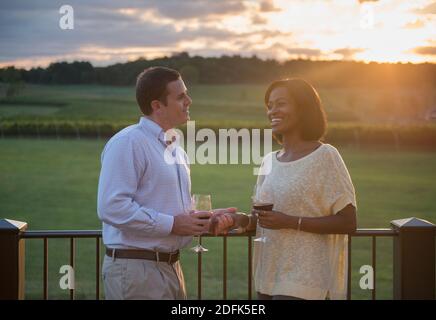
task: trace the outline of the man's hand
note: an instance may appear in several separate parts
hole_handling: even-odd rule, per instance
[[[209,230],[210,220],[212,213],[207,211],[192,211],[188,214],[181,214],[174,217],[174,221],[171,233],[177,235],[182,236],[186,236],[201,235]]]
[[[231,207],[229,208],[222,208],[213,210],[213,214],[210,225],[209,232],[215,235],[223,234],[227,234],[231,227],[235,225],[235,220],[233,215],[237,212],[237,208]]]

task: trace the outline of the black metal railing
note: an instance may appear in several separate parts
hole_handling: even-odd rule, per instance
[[[352,239],[356,237],[372,237],[372,257],[373,279],[372,299],[376,299],[376,278],[377,266],[376,261],[377,237],[392,237],[394,241],[393,263],[394,269],[394,299],[435,299],[435,225],[422,219],[410,218],[391,222],[391,229],[359,229],[354,233],[348,236],[348,278],[347,299],[351,299],[351,273]],[[75,260],[75,239],[95,239],[96,259],[95,258],[96,300],[100,299],[100,280],[101,230],[92,230],[26,231],[27,224],[11,220],[0,220],[0,258],[2,269],[0,273],[0,280],[5,284],[0,287],[0,299],[24,299],[24,240],[29,239],[43,239],[43,299],[48,299],[48,245],[49,239],[70,239],[70,265],[74,270]],[[248,288],[247,299],[252,300],[252,242],[253,232],[246,233],[230,233],[224,236],[217,236],[222,238],[223,252],[223,266],[222,291],[223,300],[227,299],[227,238],[232,237],[247,237],[247,278]],[[197,299],[202,300],[202,253],[197,254]],[[70,300],[75,298],[75,289],[70,289]],[[206,234],[201,237],[214,237],[213,235]],[[13,275],[8,277],[5,272]]]
[[[347,299],[351,301],[351,279],[352,271],[351,273],[352,255],[352,237],[372,237],[371,257],[372,255],[373,280],[372,300],[376,300],[376,241],[377,237],[394,237],[398,235],[398,232],[392,229],[359,229],[353,234],[348,236],[348,243],[347,247],[348,251],[348,260],[347,267],[348,265],[347,274]]]
[[[222,265],[223,271],[222,280],[223,300],[227,300],[227,256],[228,258],[227,249],[227,239],[230,237],[247,237],[247,285],[248,283],[247,299],[250,300],[252,299],[252,237],[254,236],[254,232],[239,233],[231,232],[226,235],[218,236],[214,236],[209,234],[205,234],[200,237],[200,245],[201,243],[201,238],[206,237],[218,237],[222,238],[223,254]],[[202,299],[202,254],[200,251],[197,255],[197,299],[200,300]]]
[[[48,300],[48,239],[70,239],[70,250],[69,254],[70,258],[70,265],[74,271],[75,261],[75,239],[81,238],[82,239],[90,239],[94,238],[96,242],[96,257],[95,261],[96,281],[96,300],[100,300],[100,255],[101,251],[100,249],[102,233],[100,230],[52,230],[48,231],[25,231],[20,234],[20,239],[42,239],[43,241],[43,299]],[[75,289],[70,289],[70,299],[74,301],[75,293]]]
[[[25,231],[19,234],[20,239],[43,239],[43,299],[48,300],[48,239],[70,239],[70,265],[74,270],[75,258],[75,238],[88,239],[95,238],[96,242],[95,278],[96,280],[96,300],[100,300],[100,268],[101,240],[102,234],[100,230],[42,230],[38,231]],[[248,249],[247,269],[248,293],[248,299],[252,300],[252,266],[251,262],[252,258],[252,240],[253,232],[249,232],[241,234],[231,232],[224,236],[216,236],[222,238],[223,248],[223,299],[227,300],[227,237],[247,237],[248,241],[247,245]],[[197,299],[202,300],[202,252],[197,252]],[[208,237],[216,237],[209,234],[203,234],[199,240],[201,245],[201,238]],[[70,289],[70,299],[74,300],[74,289]]]

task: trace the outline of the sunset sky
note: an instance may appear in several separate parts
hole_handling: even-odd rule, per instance
[[[238,54],[244,56],[256,55],[261,58],[274,58],[282,61],[293,58],[328,59],[339,59],[386,62],[436,62],[436,2],[427,0],[381,0],[377,1],[359,0],[248,0],[241,1],[225,0],[146,0],[142,1],[84,0],[61,1],[53,0],[24,1],[18,0],[1,0],[0,5],[0,67],[10,65],[28,68],[35,66],[47,66],[50,62],[61,61],[86,60],[100,66],[136,59],[140,57],[151,58],[167,55],[177,52],[186,51],[192,55],[213,56]],[[66,3],[74,8],[74,30],[63,30],[59,27],[60,7]]]

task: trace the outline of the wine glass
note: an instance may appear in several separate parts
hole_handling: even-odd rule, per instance
[[[271,211],[273,208],[273,204],[269,202],[266,201],[264,194],[260,192],[260,188],[257,182],[254,186],[253,190],[252,201],[252,207],[257,210]],[[260,237],[257,237],[252,241],[257,242],[264,243],[266,242],[266,238],[264,235],[264,230],[261,226],[260,234],[261,233]]]
[[[212,209],[211,200],[211,196],[210,195],[200,194],[194,194],[192,197],[192,210],[201,211],[211,211]],[[208,251],[208,249],[202,246],[201,243],[201,236],[198,236],[198,241],[197,245],[191,248],[191,250],[197,253],[206,252]],[[205,219],[210,219],[208,218],[202,218]]]

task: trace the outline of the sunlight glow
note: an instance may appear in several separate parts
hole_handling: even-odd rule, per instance
[[[129,7],[114,9],[117,14],[124,16],[126,21],[133,21],[136,28],[143,26],[148,45],[140,41],[130,47],[98,46],[91,43],[76,47],[67,54],[56,56],[38,56],[7,61],[0,61],[0,66],[15,64],[28,68],[32,66],[45,66],[53,61],[78,59],[87,60],[100,64],[130,60],[142,57],[149,59],[182,51],[209,56],[225,54],[236,54],[244,56],[256,55],[262,58],[271,58],[283,61],[295,58],[319,60],[342,59],[363,61],[390,62],[431,62],[436,63],[436,16],[429,7],[433,0],[382,0],[361,3],[357,0],[278,0],[270,1],[268,6],[261,6],[260,0],[242,0],[243,6],[241,11],[218,14],[201,14],[180,18],[166,16],[156,7],[151,6],[143,8]],[[153,46],[153,39],[159,39],[159,35],[150,34],[150,27],[167,32],[168,41],[158,41]]]

